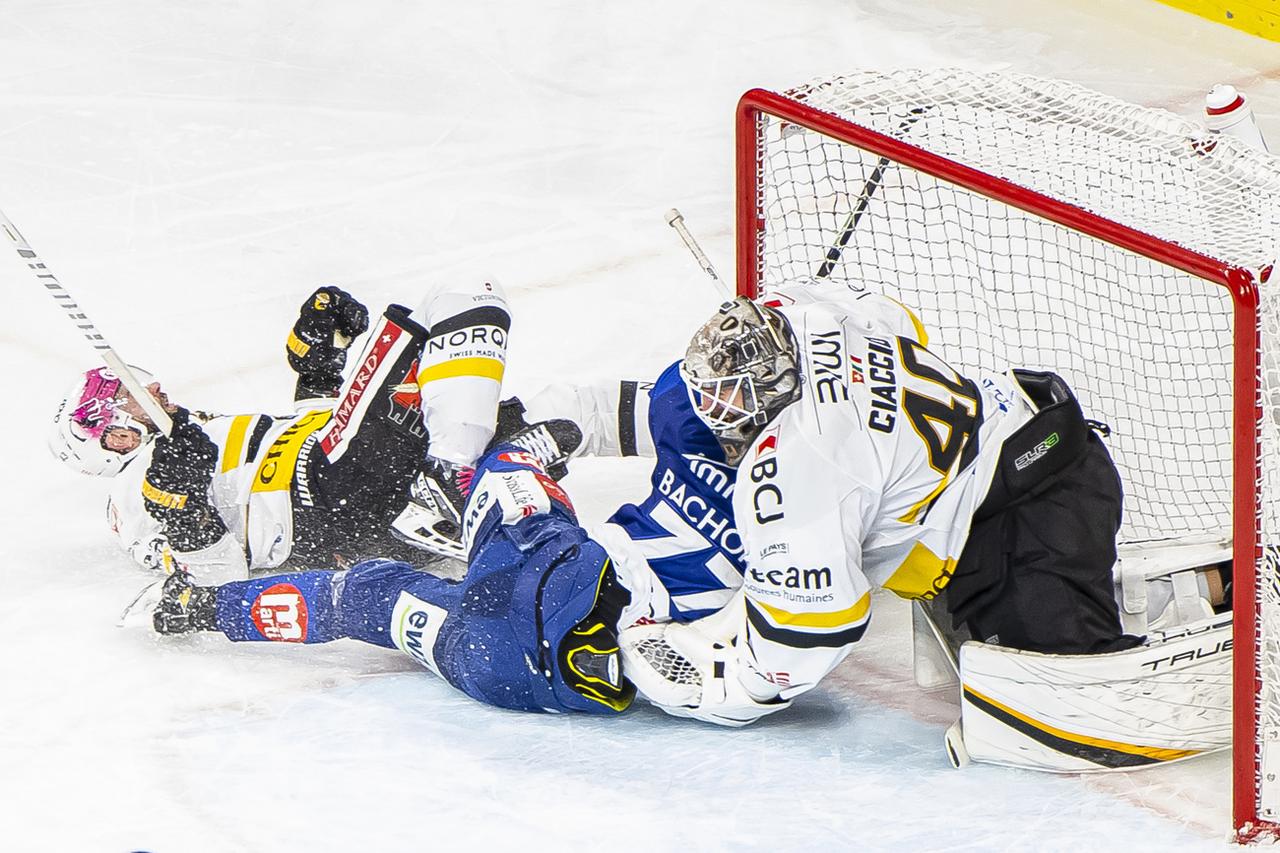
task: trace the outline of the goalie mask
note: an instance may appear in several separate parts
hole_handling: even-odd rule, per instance
[[[114,476],[140,452],[152,435],[150,426],[123,410],[130,398],[121,381],[112,370],[101,366],[86,372],[59,405],[49,438],[50,450],[57,458],[83,473],[96,476]],[[155,382],[154,377],[144,371],[133,368],[141,384],[150,385]]]
[[[740,296],[727,303],[693,336],[680,369],[696,413],[717,435],[732,463],[741,457],[742,446],[758,433],[763,426],[800,395],[800,377],[797,365],[797,345],[789,323],[779,312]]]

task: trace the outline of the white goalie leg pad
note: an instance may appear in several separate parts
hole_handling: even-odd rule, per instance
[[[583,441],[573,456],[601,456],[605,457],[636,456],[654,457],[656,453],[648,426],[649,384],[635,381],[603,381],[589,385],[553,384],[524,399],[526,420],[530,423],[557,418],[565,418],[577,424],[583,433]]]
[[[1127,651],[1094,655],[1048,655],[971,642],[963,644],[960,655],[963,743],[971,760],[1056,772],[1128,770],[1171,762],[1227,748],[1231,740],[1231,615],[1227,613],[1150,636],[1143,645]]]

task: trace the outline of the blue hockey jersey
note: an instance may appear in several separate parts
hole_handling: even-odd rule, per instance
[[[670,596],[670,619],[688,621],[707,615],[721,608],[742,584],[744,546],[734,523],[732,500],[735,469],[726,463],[725,455],[713,433],[695,414],[676,362],[663,372],[649,392],[648,425],[656,457],[651,479],[652,491],[642,503],[622,505],[608,521],[624,530]]]

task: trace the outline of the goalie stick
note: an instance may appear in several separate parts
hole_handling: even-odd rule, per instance
[[[65,311],[66,315],[81,331],[106,364],[114,371],[125,387],[158,428],[167,435],[172,429],[172,419],[141,383],[131,369],[105,339],[93,323],[49,269],[7,216],[0,210],[0,226],[12,242],[18,254],[56,303]]]
[[[875,193],[883,181],[885,174],[892,162],[889,158],[881,157],[864,184],[856,204],[847,217],[841,232],[834,244],[826,252],[825,259],[814,277],[820,280],[829,277],[840,260],[842,253],[859,221],[869,205]],[[897,129],[900,135],[906,134],[918,120],[924,116],[927,110],[922,107],[912,108],[909,114],[899,125]]]

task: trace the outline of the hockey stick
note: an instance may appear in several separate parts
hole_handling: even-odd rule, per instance
[[[166,435],[172,431],[172,420],[170,416],[140,382],[132,370],[114,350],[30,245],[4,213],[0,210],[0,226],[12,242],[18,254],[54,300],[66,313],[67,317],[80,329],[92,347],[97,350],[106,365],[112,369],[125,387],[157,427]]]
[[[666,213],[666,222],[677,231],[685,245],[703,270],[712,280],[723,298],[727,300],[733,299],[733,295],[725,284],[719,277],[711,263],[692,234],[684,223],[682,214],[677,209],[673,208]]]
[[[815,278],[824,279],[830,276],[836,264],[840,261],[843,250],[852,236],[854,230],[884,178],[885,173],[892,161],[885,157],[881,157],[864,184],[857,203],[847,217],[840,235],[834,244],[828,249],[823,263],[816,274]],[[927,112],[925,107],[912,108],[909,114],[898,126],[898,134],[905,134]]]

